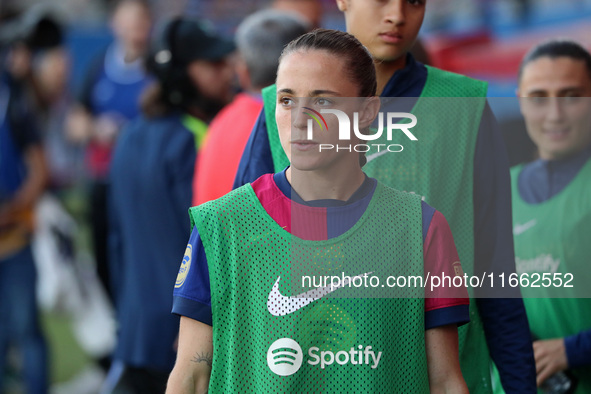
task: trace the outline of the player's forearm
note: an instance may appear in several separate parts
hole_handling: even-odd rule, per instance
[[[430,394],[468,394],[469,391],[465,382],[461,375],[458,377],[450,377],[444,382],[440,382],[431,386],[430,387]]]
[[[173,370],[169,378],[167,386],[166,394],[188,394],[196,392],[196,386],[194,381],[191,375],[184,375],[179,372]]]
[[[454,325],[448,325],[431,329],[425,331],[425,340],[428,368],[430,392],[436,394],[458,393],[462,394],[468,392],[467,386],[462,375],[459,362],[458,347],[458,338],[457,327]]]
[[[467,386],[461,372],[458,360],[457,364],[453,358],[449,360],[449,365],[445,368],[439,368],[430,366],[429,371],[429,378],[430,394],[460,394],[469,393]]]
[[[209,383],[213,362],[213,354],[212,327],[182,315],[180,322],[177,361],[168,381],[167,394],[199,394],[208,392]]]
[[[201,394],[208,393],[209,379],[211,369],[207,372],[202,372],[182,370],[176,367],[172,372],[169,378],[167,387],[166,394]]]

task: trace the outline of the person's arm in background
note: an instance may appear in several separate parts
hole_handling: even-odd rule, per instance
[[[265,174],[275,172],[268,134],[264,109],[263,108],[254,126],[240,161],[238,169],[232,189],[235,189],[247,183],[252,182]]]
[[[474,188],[475,274],[479,275],[484,272],[497,274],[503,272],[507,275],[515,271],[515,263],[512,228],[511,193],[508,159],[505,146],[492,111],[487,104],[483,114],[476,144],[474,164]],[[502,384],[506,393],[536,393],[536,374],[530,330],[523,301],[516,293],[514,298],[498,298],[500,294],[489,294],[488,298],[477,298],[476,302],[480,313],[490,354],[498,369]]]
[[[570,336],[564,338],[564,342],[568,364],[569,368],[576,368],[591,365],[591,328],[574,335]]]
[[[3,203],[0,209],[0,226],[11,224],[17,224],[20,220],[20,214],[32,210],[45,189],[49,178],[43,150],[40,145],[35,144],[28,147],[24,153],[27,172],[26,178],[14,195],[8,202]]]
[[[538,340],[533,343],[537,374],[537,381],[538,385],[554,374],[565,369],[582,367],[591,365],[591,328],[568,337],[545,340]]]
[[[13,208],[18,209],[24,209],[33,208],[35,204],[43,193],[47,184],[49,176],[44,152],[42,146],[38,144],[34,144],[27,148],[24,155],[27,169],[27,176],[24,182],[15,194],[12,203]]]
[[[24,161],[26,168],[26,177],[23,182],[8,201],[2,203],[0,210],[0,225],[5,225],[19,220],[19,214],[28,211],[32,211],[36,203],[43,193],[48,183],[49,177],[48,169],[42,145],[41,137],[39,133],[35,122],[33,113],[23,104],[15,103],[9,105],[7,116],[12,128],[14,128],[14,134],[15,142],[18,147],[23,153]]]

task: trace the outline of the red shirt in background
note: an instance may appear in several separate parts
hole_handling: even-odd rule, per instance
[[[221,197],[231,191],[241,157],[253,127],[263,106],[262,100],[245,93],[241,93],[214,118],[210,125],[204,145],[199,152],[196,161],[193,182],[193,206]]]

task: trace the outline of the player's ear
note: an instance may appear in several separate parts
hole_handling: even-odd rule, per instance
[[[364,99],[361,109],[359,112],[359,127],[364,129],[370,126],[375,119],[378,115],[381,105],[379,97],[375,96]]]
[[[347,1],[349,0],[336,0],[337,5],[339,10],[343,12],[347,10]]]

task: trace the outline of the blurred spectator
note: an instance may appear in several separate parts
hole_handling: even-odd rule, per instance
[[[274,0],[271,6],[272,9],[290,12],[298,14],[311,24],[311,29],[322,27],[322,21],[324,12],[322,4],[320,0]]]
[[[591,299],[581,295],[581,291],[591,278],[588,265],[590,252],[589,243],[591,208],[591,79],[591,55],[576,42],[554,40],[536,46],[522,60],[518,89],[521,111],[525,119],[528,134],[537,146],[540,159],[512,168],[513,216],[517,272],[530,275],[551,276],[553,285],[534,289],[525,286],[522,291],[532,333],[535,340],[533,344],[537,371],[537,383],[547,392],[568,392],[555,390],[557,381],[571,379],[571,385],[578,381],[576,393],[591,393]],[[557,288],[555,279],[569,273],[574,277],[574,289]],[[556,266],[550,271],[547,264],[551,260]]]
[[[198,205],[204,202],[218,198],[231,191],[233,182],[241,156],[253,126],[262,108],[261,89],[274,83],[279,57],[283,49],[290,41],[307,32],[309,26],[302,18],[287,12],[271,10],[263,10],[248,17],[239,26],[236,33],[236,41],[239,53],[236,68],[240,84],[244,92],[237,95],[233,102],[223,109],[211,123],[206,142],[198,155],[193,183],[193,205]]]
[[[32,53],[26,42],[18,42],[10,48],[6,64],[6,69],[0,76],[0,323],[0,391],[3,390],[3,377],[5,369],[6,354],[9,346],[15,345],[22,354],[23,364],[22,370],[26,387],[28,393],[46,393],[48,382],[47,348],[38,317],[36,288],[37,274],[30,243],[34,225],[33,213],[35,204],[43,192],[47,179],[47,173],[40,135],[36,127],[30,97],[27,93],[26,80],[30,74]]]
[[[148,69],[156,76],[157,82],[147,90],[142,100],[144,116],[138,118],[127,126],[115,149],[110,176],[110,263],[119,330],[113,364],[103,392],[143,393],[164,393],[167,379],[175,360],[174,342],[178,332],[178,318],[170,314],[172,303],[172,291],[178,270],[178,262],[185,249],[185,240],[190,232],[187,211],[191,203],[191,185],[196,154],[196,147],[200,145],[207,129],[207,123],[233,98],[232,83],[234,76],[229,56],[234,51],[234,44],[211,31],[204,22],[179,18],[168,22],[157,32],[148,60]]]
[[[152,20],[147,0],[118,0],[114,6],[111,24],[116,40],[96,60],[88,70],[78,98],[79,103],[70,115],[68,128],[71,139],[87,144],[87,162],[91,179],[90,190],[90,218],[96,263],[99,276],[106,289],[110,292],[107,255],[107,203],[108,187],[107,176],[114,144],[122,125],[139,115],[139,96],[150,81],[144,70],[142,59],[147,47]]]
[[[50,179],[50,188],[57,191],[80,184],[85,174],[83,163],[83,149],[77,144],[69,140],[64,129],[66,122],[66,117],[73,103],[72,98],[69,93],[67,84],[70,74],[70,57],[68,51],[63,47],[56,47],[45,51],[37,56],[34,63],[34,70],[39,111],[42,124],[44,145],[49,167]]]

